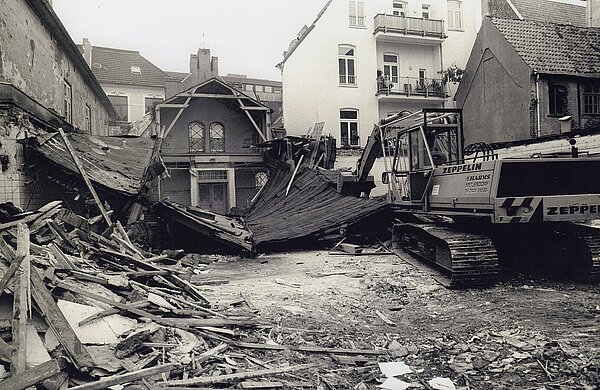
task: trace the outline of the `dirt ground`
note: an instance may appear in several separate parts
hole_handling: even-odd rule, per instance
[[[406,262],[408,255],[331,255],[325,250],[264,255],[256,259],[221,258],[194,276],[194,282],[199,285],[212,303],[223,309],[240,299],[240,291],[258,309],[257,318],[268,326],[261,332],[247,332],[246,341],[341,348],[388,350],[387,354],[363,356],[342,360],[331,354],[284,351],[251,351],[276,364],[318,362],[318,369],[286,376],[291,380],[295,379],[316,384],[318,389],[373,389],[385,379],[376,362],[405,362],[414,373],[397,377],[417,388],[453,388],[430,386],[429,381],[437,377],[450,378],[457,389],[600,389],[600,285],[580,284],[513,276],[491,288],[465,291],[448,290],[440,285],[425,271]]]

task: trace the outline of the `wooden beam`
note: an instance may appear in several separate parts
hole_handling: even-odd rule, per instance
[[[261,106],[246,106],[242,105],[239,107],[243,110],[255,110],[266,111],[270,111],[270,108]]]
[[[160,134],[159,138],[164,139],[168,135],[175,124],[182,114],[185,109],[183,106],[182,108],[180,108],[178,112],[167,129],[162,133]],[[191,97],[187,97],[186,101],[184,105],[184,106],[188,106],[191,100]]]
[[[13,350],[11,364],[11,371],[13,375],[21,374],[27,370],[26,362],[27,328],[27,320],[29,311],[29,272],[30,268],[29,257],[29,230],[27,225],[20,223],[17,227],[17,250],[15,263],[20,263],[18,274],[14,284],[14,297],[12,335]]]
[[[288,366],[278,368],[258,370],[249,372],[240,372],[232,374],[213,376],[207,376],[162,382],[161,385],[169,386],[174,385],[185,385],[208,384],[224,383],[236,380],[280,374],[312,368],[318,365],[310,363],[312,364],[304,364]],[[76,388],[72,388],[68,390],[73,390]]]
[[[240,97],[244,98],[244,96],[229,95],[215,94],[193,93],[182,93],[177,95],[179,97],[184,97],[203,98],[207,98],[228,99],[239,99]]]
[[[301,165],[304,158],[304,154],[303,156],[302,154],[296,166],[286,189],[285,196],[287,196],[292,186],[294,180],[296,176],[300,166]]]
[[[5,290],[8,285],[10,281],[16,273],[20,266],[23,261],[27,257],[17,257],[16,261],[12,263],[8,269],[5,273],[0,281],[0,295],[1,297],[3,291]]]
[[[4,390],[23,390],[35,385],[61,372],[68,365],[65,359],[60,358],[58,359],[54,359],[34,367],[22,373],[14,375],[4,380],[0,381],[0,387]]]
[[[251,115],[247,110],[244,110],[245,113],[252,123],[254,127],[260,136],[263,141],[267,141],[267,139],[263,133],[262,132],[262,131],[257,124],[254,119]],[[243,106],[242,100],[238,98],[238,103],[241,105],[239,106]]]
[[[87,174],[74,149],[63,130],[60,127],[58,130],[62,138],[65,145],[71,156],[85,183],[93,197],[103,217],[109,226],[111,226],[112,222],[94,188]]]
[[[186,108],[190,105],[186,104],[178,104],[164,103],[162,104],[158,104],[157,107],[162,109],[163,108]]]
[[[124,374],[103,378],[97,381],[69,388],[69,390],[102,390],[106,389],[110,386],[113,386],[135,381],[147,377],[168,372],[175,368],[175,364],[168,364],[164,365],[161,365]]]

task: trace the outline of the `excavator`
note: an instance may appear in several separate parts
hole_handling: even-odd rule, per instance
[[[572,158],[577,155],[575,146],[571,157],[513,158],[501,160],[489,145],[481,143],[464,146],[462,111],[458,109],[426,109],[415,113],[402,112],[382,120],[375,126],[357,166],[355,179],[358,184],[365,182],[377,158],[383,157],[385,169],[381,179],[388,189],[388,201],[393,207],[396,222],[393,227],[393,242],[443,273],[447,287],[462,288],[486,286],[498,281],[501,269],[530,263],[539,268],[551,269],[570,277],[592,281],[600,281],[600,230],[584,222],[600,218],[600,158],[588,157]]]

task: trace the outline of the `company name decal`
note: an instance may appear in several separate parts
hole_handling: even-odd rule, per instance
[[[482,164],[480,163],[471,163],[473,164],[468,164],[452,166],[444,167],[442,173],[445,174],[450,174],[457,173],[474,171],[481,170],[482,168]]]
[[[596,214],[600,213],[600,205],[570,205],[572,206],[552,207],[546,207],[546,215],[563,215],[586,214]]]

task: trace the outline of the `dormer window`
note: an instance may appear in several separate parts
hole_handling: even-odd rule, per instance
[[[141,70],[139,66],[131,66],[131,73],[134,74],[141,74]]]

